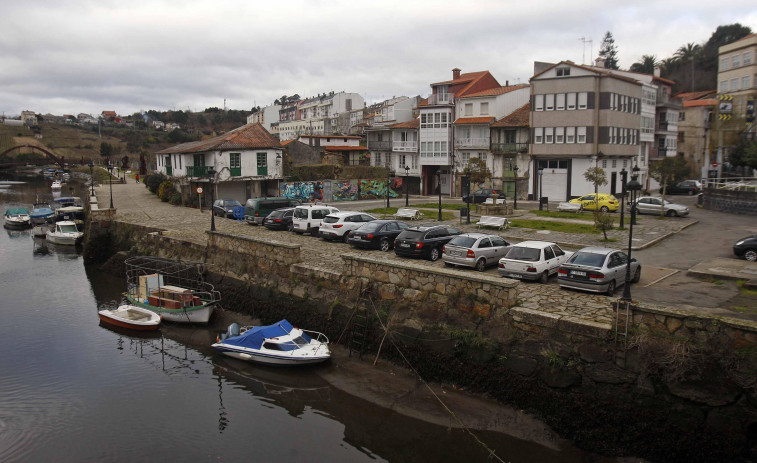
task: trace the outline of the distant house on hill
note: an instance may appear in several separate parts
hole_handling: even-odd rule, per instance
[[[116,118],[118,116],[117,115],[116,111],[102,111],[101,116],[103,119],[108,120],[112,118]]]

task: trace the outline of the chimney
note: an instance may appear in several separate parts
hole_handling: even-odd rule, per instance
[[[596,67],[605,68],[605,59],[601,57],[597,57],[595,61],[595,65]]]
[[[661,70],[660,66],[655,66],[654,68],[653,75],[656,77],[661,77]]]
[[[461,71],[459,68],[455,68],[452,70],[453,74],[453,80],[456,80],[460,78],[460,75]]]
[[[505,87],[508,87],[509,85],[509,80],[506,80],[506,84]]]

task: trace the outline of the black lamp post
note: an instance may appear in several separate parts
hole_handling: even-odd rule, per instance
[[[514,165],[512,169],[514,172],[514,189],[513,206],[514,210],[517,209],[517,179],[518,171],[519,169],[517,165]]]
[[[620,172],[621,176],[621,197],[620,220],[620,229],[624,228],[624,221],[625,199],[626,192],[627,176],[628,172],[625,170],[624,166]]]
[[[437,181],[437,185],[439,193],[438,206],[438,221],[442,221],[442,203],[441,182],[441,169],[436,170]]]
[[[633,206],[631,210],[630,220],[630,224],[637,225],[636,220],[636,214],[637,208],[635,207],[635,203],[638,199],[642,186],[637,179],[638,190],[632,202]],[[632,170],[632,181],[635,176],[638,180],[640,169],[637,164]],[[629,191],[627,184],[626,190]]]
[[[92,160],[90,160],[88,164],[89,167],[91,172],[91,196],[94,196],[94,180],[93,169],[94,165]]]
[[[638,173],[640,169],[636,165],[633,169],[633,175],[631,176],[631,180],[626,186],[626,188],[629,192],[631,204],[631,210],[630,208],[631,218],[629,229],[628,252],[627,259],[627,263],[624,289],[622,299],[627,302],[631,302],[630,280],[631,282],[631,264],[632,242],[633,226],[635,221],[636,203],[635,203],[637,194],[641,189],[641,185],[638,181]]]
[[[386,191],[386,208],[388,209],[390,206],[390,181],[391,173],[387,171]]]
[[[537,199],[539,202],[539,210],[543,210],[543,203],[541,198],[543,185],[542,183],[543,171],[543,167],[539,167],[537,171],[538,173],[538,191],[539,195],[538,195]]]
[[[207,169],[207,174],[209,178],[209,186],[211,197],[211,226],[210,231],[216,231],[215,222],[214,217],[215,219],[214,200],[214,181],[215,171],[213,166],[209,166]]]
[[[408,181],[410,168],[407,165],[404,167],[405,171],[405,180],[406,200],[406,206],[409,206],[409,186]]]
[[[110,199],[110,209],[114,208],[113,202],[112,185],[112,166],[109,160],[108,162],[109,179]]]

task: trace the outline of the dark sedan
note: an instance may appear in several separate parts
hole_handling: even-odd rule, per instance
[[[484,203],[486,199],[492,197],[492,195],[497,194],[499,195],[499,199],[503,199],[504,195],[496,190],[492,189],[481,189],[474,191],[470,197],[470,203],[476,204],[477,203]],[[468,202],[469,195],[462,196],[463,202]]]
[[[757,235],[753,235],[739,240],[734,244],[733,249],[735,255],[740,258],[744,258],[745,260],[753,262],[757,261]]]
[[[262,225],[271,230],[286,230],[291,231],[292,229],[294,207],[287,208],[281,208],[273,211],[263,219]]]
[[[422,257],[432,261],[438,260],[442,254],[442,248],[446,244],[455,236],[461,234],[460,230],[447,225],[439,225],[435,226],[415,226],[407,229],[400,233],[394,243],[395,254],[399,256],[412,257]]]
[[[347,239],[347,243],[357,247],[371,248],[378,249],[385,252],[391,250],[395,240],[400,233],[409,228],[408,224],[402,221],[392,220],[375,220],[364,224],[355,230],[351,231]]]
[[[217,216],[230,218],[234,218],[234,208],[238,207],[242,207],[242,215],[244,208],[240,202],[234,199],[219,199],[214,202],[213,207],[213,214]]]
[[[670,185],[666,186],[665,194],[674,195],[694,195],[700,193],[701,189],[698,182],[691,180],[687,180],[678,183],[674,185]],[[662,189],[660,189],[660,193],[662,193]]]

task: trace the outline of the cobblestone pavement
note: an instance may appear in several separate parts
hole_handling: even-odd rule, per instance
[[[128,184],[113,184],[113,202],[117,211],[116,220],[164,229],[164,234],[200,244],[207,243],[206,230],[210,229],[211,218],[209,211],[177,206],[162,202],[141,184],[136,184],[132,179]],[[613,319],[611,304],[615,299],[597,295],[561,290],[554,284],[546,287],[537,283],[522,282],[519,288],[519,304],[523,307],[609,325]],[[371,257],[390,260],[401,259],[392,252],[386,253],[370,250],[360,250],[339,242],[327,242],[319,238],[282,231],[272,231],[260,226],[252,226],[244,222],[216,217],[215,222],[217,231],[244,236],[252,236],[276,242],[301,245],[303,264],[332,269],[340,265],[339,255],[349,252],[370,253]],[[510,227],[505,231],[489,230],[494,234],[499,234],[509,241],[517,242],[530,239],[554,241],[568,248],[578,248],[588,245],[608,245],[600,241],[601,234],[571,234]],[[633,229],[633,248],[642,248],[697,222],[690,218],[679,218],[660,220],[653,217],[644,216]],[[361,210],[383,207],[385,203],[380,200],[335,204],[343,210]],[[614,230],[607,233],[608,237],[617,239],[613,247],[625,247],[628,240],[628,230]],[[109,185],[102,185],[96,188],[98,203],[107,207],[110,199]],[[536,203],[520,202],[516,218],[537,218],[534,214],[528,212]],[[445,222],[467,231],[479,231],[474,224],[462,224],[456,219]],[[445,269],[441,261],[414,260],[417,265]],[[412,198],[414,204],[435,202],[436,198]],[[592,224],[591,220],[578,219],[556,219]],[[436,217],[435,211],[427,211],[426,217]],[[405,201],[393,200],[395,206],[403,205]],[[496,267],[486,271],[496,276]],[[418,223],[439,223],[432,220],[425,220]],[[450,270],[468,272],[473,270]]]

